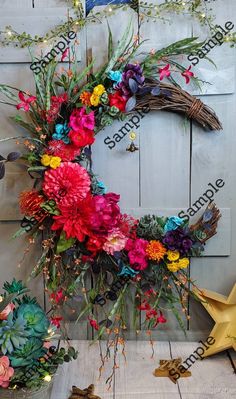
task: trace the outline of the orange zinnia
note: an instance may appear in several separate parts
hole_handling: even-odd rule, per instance
[[[156,240],[151,240],[147,246],[146,251],[147,254],[149,259],[153,260],[157,260],[158,262],[163,259],[167,251],[163,244],[160,241]]]
[[[86,91],[85,91],[81,93],[80,97],[81,101],[84,105],[89,106],[91,105],[90,99],[91,95],[92,94]]]

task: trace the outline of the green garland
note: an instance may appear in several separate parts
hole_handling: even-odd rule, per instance
[[[44,36],[32,36],[26,32],[19,33],[10,25],[6,26],[3,31],[0,31],[0,35],[2,35],[2,39],[0,39],[0,44],[3,46],[8,46],[12,44],[17,47],[23,48],[42,43],[47,43],[52,41],[62,34],[64,34],[70,30],[79,31],[89,23],[100,22],[102,18],[109,16],[119,9],[126,11],[130,7],[140,14],[140,22],[151,19],[154,20],[160,20],[164,22],[169,21],[166,15],[170,13],[174,13],[178,15],[183,14],[189,15],[198,21],[201,25],[205,25],[209,27],[211,32],[215,31],[214,17],[211,13],[212,9],[207,10],[204,0],[164,0],[162,4],[156,5],[144,1],[132,0],[131,4],[123,5],[114,5],[110,4],[101,11],[97,12],[90,12],[86,18],[84,15],[84,10],[80,0],[69,0],[68,9],[68,19],[65,23],[57,24],[54,28],[49,30]],[[225,36],[224,41],[230,43],[230,47],[234,47],[236,43],[236,31]],[[69,15],[74,13],[74,16]]]

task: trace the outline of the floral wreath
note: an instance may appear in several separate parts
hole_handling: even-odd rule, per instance
[[[36,243],[36,237],[43,234],[41,255],[31,273],[34,277],[42,273],[50,300],[56,327],[60,326],[62,307],[71,312],[69,299],[76,299],[78,304],[78,320],[87,315],[88,320],[99,338],[107,336],[109,342],[113,342],[115,347],[124,342],[123,337],[126,327],[126,297],[133,300],[135,329],[139,329],[138,309],[145,313],[144,323],[148,331],[167,321],[169,311],[173,312],[183,329],[184,324],[177,308],[179,304],[188,319],[187,303],[189,294],[195,297],[192,287],[194,283],[188,275],[189,257],[202,254],[205,242],[215,234],[220,213],[214,204],[209,205],[199,220],[193,225],[178,217],[159,217],[155,215],[145,215],[138,220],[126,214],[122,214],[118,204],[120,195],[110,192],[94,173],[91,166],[92,154],[91,147],[95,140],[95,134],[115,120],[124,120],[128,113],[146,104],[152,109],[163,109],[182,113],[211,129],[220,129],[221,125],[215,113],[178,86],[173,75],[179,73],[186,82],[200,83],[190,67],[185,67],[176,61],[176,55],[185,55],[200,45],[192,38],[181,40],[161,50],[153,51],[145,56],[142,62],[137,62],[135,58],[140,45],[133,38],[129,25],[117,47],[113,49],[111,31],[109,35],[109,60],[100,71],[91,73],[92,64],[78,73],[76,64],[60,73],[56,71],[57,64],[52,61],[40,75],[34,75],[36,86],[36,96],[6,85],[0,85],[0,92],[9,98],[6,103],[26,113],[26,119],[19,115],[12,118],[30,134],[23,140],[27,151],[22,155],[15,151],[0,159],[0,178],[4,176],[6,163],[21,158],[28,168],[28,172],[34,180],[33,190],[21,192],[19,201],[21,213],[25,215],[21,222],[21,226],[15,237],[29,232],[29,246],[26,251]],[[87,275],[92,277],[92,289],[88,283]],[[82,82],[87,75],[87,84]],[[110,347],[108,343],[106,357]],[[164,79],[170,83],[163,83]]]

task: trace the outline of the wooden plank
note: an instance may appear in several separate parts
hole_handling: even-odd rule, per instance
[[[59,7],[61,8],[34,8],[30,9],[26,8],[16,9],[11,10],[5,9],[1,12],[0,21],[0,26],[4,27],[11,24],[11,27],[18,32],[26,32],[32,35],[43,35],[46,33],[56,25],[66,22],[68,17],[67,12],[67,8]],[[5,47],[0,47],[0,62],[5,63],[10,63],[31,62],[31,58],[28,49],[17,49],[13,46],[9,46]],[[41,58],[47,54],[62,38],[56,38],[50,45],[46,43],[39,44],[36,49],[35,54],[38,58]],[[78,61],[80,61],[81,57],[80,53],[78,51]],[[64,40],[66,48],[69,44]],[[32,49],[32,53],[34,54],[34,49]],[[60,59],[60,55],[58,55],[58,59]],[[80,36],[78,33],[78,39]],[[71,39],[71,45],[73,42]]]
[[[171,382],[168,378],[157,378],[153,376],[153,372],[159,365],[159,359],[171,359],[170,351],[168,342],[154,342],[154,356],[152,359],[152,351],[150,343],[141,341],[137,342],[133,341],[128,341],[126,344],[126,362],[123,356],[119,353],[119,367],[116,374],[115,383],[115,397],[120,399],[123,398],[139,398],[148,397],[146,398],[159,397],[168,398],[170,394],[175,398],[177,398],[178,392],[177,386]]]
[[[108,393],[105,381],[109,374],[111,366],[111,361],[109,364],[105,365],[103,374],[100,380],[98,380],[99,373],[98,372],[100,365],[99,348],[98,343],[92,343],[88,341],[72,341],[69,343],[79,351],[78,359],[70,363],[64,363],[64,365],[59,368],[55,378],[51,399],[64,399],[69,397],[72,385],[75,385],[81,388],[87,388],[91,383],[95,384],[95,393],[105,399],[109,399],[113,398],[113,389]]]
[[[235,379],[233,375],[233,371],[228,359],[227,358],[225,353],[209,358],[202,360],[192,360],[195,361],[190,369],[192,376],[188,378],[180,378],[178,381],[182,398],[186,399],[191,398],[191,399],[200,398],[215,398],[222,399],[224,398],[229,399],[235,397],[236,393]],[[181,357],[184,361],[196,350],[198,346],[203,346],[198,343],[171,342],[171,352],[173,358]],[[191,364],[190,360],[187,364]]]
[[[144,208],[166,208],[189,207],[189,186],[190,148],[189,121],[185,121],[182,116],[171,113],[159,112],[150,112],[142,121],[142,125],[139,133],[140,139],[140,206]],[[141,26],[140,33],[140,40],[149,40],[145,46],[145,50],[158,49],[184,38],[191,37],[191,26],[187,17],[180,15],[173,18],[169,15],[170,23],[163,24],[161,21],[145,20]],[[179,328],[177,321],[173,315],[168,315],[168,323],[160,328],[165,330],[169,328],[175,330]],[[162,2],[160,1],[150,2],[149,2],[152,7]]]
[[[231,224],[230,228],[232,237],[230,241],[234,241],[234,233],[236,225],[235,186],[236,177],[235,168],[235,160],[234,149],[236,144],[234,128],[235,123],[234,112],[236,105],[236,94],[230,95],[211,96],[203,99],[207,104],[216,111],[223,125],[223,131],[219,133],[211,132],[207,134],[203,134],[197,126],[193,124],[192,174],[191,197],[195,199],[209,181],[214,182],[217,178],[222,178],[225,182],[224,188],[217,194],[216,203],[220,208],[231,208]],[[221,258],[216,257],[201,259],[194,259],[191,264],[191,278],[197,281],[198,286],[225,294],[229,292],[235,279],[236,247],[232,245],[230,257]],[[225,93],[225,86],[230,90],[230,79],[232,84],[231,92],[234,92],[235,60],[235,50],[232,49],[226,43],[216,47],[207,55],[219,65],[218,71],[220,79],[217,85],[218,93]],[[235,22],[236,10],[236,3],[229,0],[221,0],[210,3],[216,18],[217,24],[223,27],[227,21]],[[191,330],[199,330],[203,326],[212,327],[212,320],[199,303],[191,300],[190,305],[191,318],[190,323]],[[193,34],[201,38],[206,37],[206,30],[202,27],[193,24]],[[210,70],[214,73],[214,67],[209,64],[206,60],[201,60],[198,65],[194,68],[198,75],[198,68],[204,68]],[[217,241],[217,235],[209,244],[216,255],[218,254]],[[225,75],[221,73],[223,68],[229,68],[229,73],[228,80],[224,79]]]
[[[126,144],[125,139],[117,143],[116,147],[111,150],[103,141],[108,137],[112,137],[126,123],[117,121],[112,126],[107,127],[96,136],[96,141],[92,148],[93,154],[93,170],[106,185],[109,190],[120,194],[121,198],[120,202],[121,206],[138,206],[139,200],[139,167],[138,169],[139,158],[138,153],[131,154],[126,151]],[[106,23],[98,23],[96,24],[91,24],[87,26],[87,48],[92,50],[92,55],[95,61],[94,71],[98,70],[107,60],[108,38],[108,29]],[[117,44],[130,20],[132,18],[134,32],[137,30],[137,14],[130,10],[125,12],[121,11],[109,16],[108,20],[114,39],[114,46]],[[105,7],[96,7],[94,11],[103,9]],[[103,47],[101,52],[101,43],[103,43]],[[122,25],[117,22],[122,20]]]
[[[217,199],[216,203],[220,208],[231,207],[231,224],[230,228],[233,241],[236,223],[235,190],[235,183],[236,179],[234,150],[235,146],[234,119],[232,112],[236,105],[236,95],[216,97],[207,98],[208,103],[218,114],[222,121],[224,129],[222,133],[216,135],[214,132],[206,135],[202,134],[196,126],[193,127],[193,147],[192,170],[192,198],[197,198],[197,193],[202,192],[202,187],[205,187],[208,181],[216,181],[217,178],[221,178],[225,181],[225,185],[221,192],[217,193]],[[191,266],[191,278],[197,282],[198,286],[214,290],[219,292],[226,293],[230,290],[232,283],[235,279],[236,248],[232,245],[230,257],[220,258],[215,257],[211,258],[193,260]],[[192,319],[190,325],[192,329],[198,329],[210,319],[201,308],[199,304],[192,301],[190,307],[192,315]],[[209,244],[216,255],[218,253],[218,241],[216,235]]]
[[[191,58],[190,65],[192,65],[192,70],[197,76],[210,84],[203,85],[202,91],[196,88],[190,92],[194,94],[202,95],[223,94],[229,94],[235,92],[235,61],[236,49],[230,48],[229,44],[225,41],[222,45],[221,35],[217,34],[218,42],[211,34],[207,25],[202,26],[196,21],[192,20],[193,35],[198,37],[200,42],[207,39],[207,45],[203,49],[204,54],[215,63],[216,67],[205,58],[199,58],[198,64],[194,65],[192,64],[197,62]],[[206,8],[211,8],[210,14],[215,16],[215,23],[224,29],[218,28],[218,31],[222,33],[223,39],[227,30],[225,27],[226,22],[230,21],[235,24],[236,7],[236,3],[229,0],[220,0],[206,3]],[[230,32],[236,31],[234,26],[233,30],[229,31]]]
[[[13,220],[20,219],[18,203],[18,194],[24,189],[32,187],[32,181],[27,175],[26,168],[19,165],[19,161],[11,164],[9,162],[6,166],[6,175],[4,179],[0,181],[0,191],[1,195],[0,204],[0,220]],[[1,83],[3,83],[34,93],[33,77],[31,72],[29,72],[27,65],[6,65],[0,64],[1,79]],[[5,138],[25,136],[30,135],[25,130],[17,126],[14,122],[10,121],[9,117],[17,114],[16,108],[4,104],[0,104],[0,124],[1,128],[0,133],[0,140]],[[17,151],[24,152],[25,150],[24,146],[23,146],[24,139],[18,140],[22,145],[16,145],[17,140],[13,139],[8,141],[0,142],[0,154],[5,156],[12,151]],[[27,116],[20,110],[20,114],[24,117]],[[1,94],[0,100],[6,100]]]
[[[68,1],[66,0],[34,0],[34,8],[46,8],[53,7],[57,8],[62,7],[67,7],[68,9]]]
[[[125,138],[116,144],[115,148],[111,149],[103,142],[108,137],[112,137],[125,125],[126,121],[121,122],[117,121],[111,126],[107,127],[102,131],[97,134],[95,143],[92,147],[93,157],[93,170],[105,184],[109,192],[114,192],[120,194],[120,206],[138,206],[139,202],[139,156],[138,152],[131,154],[126,151],[127,143]],[[94,72],[99,68],[107,61],[108,39],[108,27],[103,19],[101,23],[87,25],[87,48],[92,50],[92,55],[95,60]],[[113,35],[114,43],[114,48],[121,38],[131,19],[132,21],[132,27],[135,33],[137,30],[137,14],[131,9],[127,11],[119,11],[107,18],[110,27]],[[127,328],[132,329],[132,315],[128,308],[129,305],[127,303]],[[104,319],[104,312],[108,309],[105,305],[102,311],[98,312],[99,321]],[[105,7],[96,7],[94,11],[103,9]]]
[[[13,7],[12,2],[9,2],[9,0],[1,0],[1,13],[3,9],[12,9],[10,10],[17,8],[32,8],[32,0],[14,0],[14,8]]]
[[[19,237],[16,239],[12,239],[13,234],[20,228],[19,223],[15,222],[0,222],[0,252],[1,256],[0,263],[1,274],[0,279],[0,288],[5,281],[10,281],[14,278],[23,280],[32,291],[33,295],[37,296],[37,298],[42,306],[43,304],[43,286],[41,278],[34,279],[29,281],[28,279],[31,271],[41,250],[39,245],[36,245],[29,247],[32,248],[25,258],[25,260],[21,265],[21,262],[24,256],[24,251],[29,244],[27,235]]]

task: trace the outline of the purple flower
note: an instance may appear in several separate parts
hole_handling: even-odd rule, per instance
[[[129,79],[131,79],[135,80],[138,85],[138,86],[142,86],[144,82],[145,78],[142,69],[139,64],[127,64],[124,69],[123,73],[122,74],[122,80],[117,86],[118,89],[122,91],[122,92],[125,96],[129,96],[132,95],[132,91],[130,89],[129,83]]]
[[[164,237],[163,242],[168,248],[169,249],[175,251],[179,251],[181,255],[187,255],[191,249],[194,243],[190,236],[188,235],[187,231],[181,228],[177,228],[176,230],[172,230],[167,232]]]

